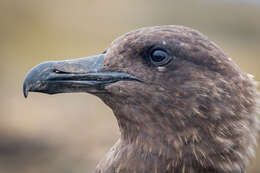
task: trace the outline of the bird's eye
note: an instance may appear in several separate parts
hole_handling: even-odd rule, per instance
[[[152,51],[151,50],[150,56],[150,60],[153,65],[160,66],[164,65],[168,63],[170,59],[167,52],[164,50],[160,49],[156,49]]]

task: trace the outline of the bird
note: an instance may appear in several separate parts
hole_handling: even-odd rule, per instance
[[[24,81],[23,88],[24,96],[27,97],[29,92],[38,92],[48,94],[83,92],[92,94],[100,98],[105,104],[111,108],[116,118],[120,132],[119,139],[97,166],[94,173],[245,173],[254,155],[257,144],[259,125],[257,115],[259,111],[259,95],[257,89],[257,83],[251,75],[241,70],[229,56],[217,45],[197,30],[187,27],[174,25],[145,27],[131,31],[114,40],[104,52],[98,55],[83,58],[61,61],[54,61],[44,62],[34,67],[27,75]]]

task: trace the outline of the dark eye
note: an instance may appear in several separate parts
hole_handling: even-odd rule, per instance
[[[156,49],[152,51],[151,50],[150,56],[150,60],[153,65],[160,66],[164,65],[168,63],[170,59],[167,52],[164,50],[160,49]]]

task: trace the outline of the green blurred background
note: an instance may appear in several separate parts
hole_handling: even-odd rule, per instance
[[[0,173],[62,173],[81,172],[88,173],[93,172],[97,163],[105,154],[119,136],[119,131],[111,110],[107,107],[97,98],[88,94],[65,94],[52,96],[32,93],[26,101],[23,97],[22,92],[23,79],[30,68],[43,61],[68,59],[87,56],[101,53],[109,46],[110,42],[119,36],[131,30],[146,26],[175,24],[188,26],[196,29],[207,35],[210,39],[217,43],[242,69],[254,75],[256,80],[260,81],[260,1],[226,0],[205,0],[185,1],[163,0],[159,1],[131,0],[126,1],[122,0],[76,0],[72,1],[62,0],[0,0],[0,56],[1,60],[0,67],[0,156]],[[260,146],[257,155],[248,173],[260,173]]]

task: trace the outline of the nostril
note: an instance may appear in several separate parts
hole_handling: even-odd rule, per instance
[[[54,69],[53,72],[57,74],[69,74],[70,72],[61,71],[57,69]]]
[[[53,72],[55,73],[59,73],[62,72],[56,69],[54,69]]]

